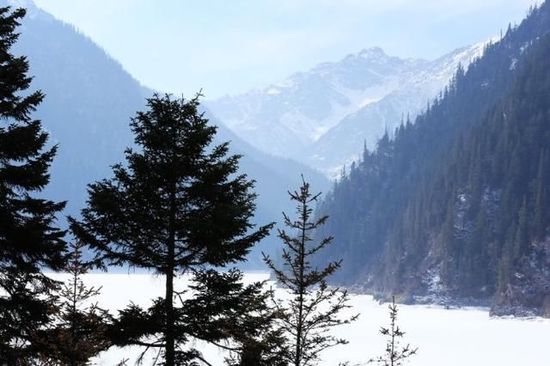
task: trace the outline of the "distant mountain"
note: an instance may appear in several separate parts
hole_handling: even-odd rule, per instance
[[[240,136],[256,147],[270,153],[289,157],[299,155],[303,145],[312,143],[348,114],[367,104],[380,99],[400,84],[401,75],[419,67],[426,62],[419,60],[404,60],[388,56],[379,48],[374,48],[349,56],[337,63],[324,63],[307,72],[297,73],[282,83],[270,86],[262,90],[255,90],[239,96],[222,98],[208,103],[211,110]]]
[[[31,86],[44,92],[46,96],[44,101],[38,108],[35,116],[40,119],[50,134],[51,143],[59,144],[59,151],[51,170],[52,179],[45,194],[57,200],[69,200],[67,213],[74,214],[82,207],[86,197],[86,185],[109,174],[111,165],[122,159],[124,147],[131,144],[132,138],[129,128],[129,118],[145,106],[145,98],[153,92],[142,86],[125,71],[122,66],[111,58],[88,38],[79,33],[71,26],[63,23],[34,6],[30,1],[8,1],[14,5],[27,7],[27,14],[18,30],[20,34],[19,40],[14,46],[14,53],[27,56],[30,66],[30,75],[34,76]]]
[[[405,59],[389,56],[380,48],[367,49],[336,62],[320,64],[309,71],[295,74],[282,83],[234,97],[225,97],[208,103],[209,108],[237,134],[257,148],[275,155],[289,157],[307,164],[322,171],[332,178],[338,174],[342,166],[358,158],[365,142],[371,148],[387,127],[392,131],[408,113],[413,118],[446,86],[459,64],[467,65],[483,52],[483,44],[457,50],[434,61]]]
[[[110,175],[110,165],[123,160],[123,150],[132,144],[133,138],[129,129],[130,118],[145,107],[145,99],[154,92],[141,85],[96,44],[73,28],[34,6],[31,1],[9,1],[1,0],[0,4],[26,7],[28,11],[20,29],[21,37],[14,47],[15,53],[27,56],[30,64],[30,74],[35,76],[31,87],[42,90],[47,96],[35,114],[49,132],[52,143],[59,144],[59,151],[51,170],[51,182],[44,194],[55,200],[69,200],[66,214],[76,215],[83,206],[87,197],[86,190],[87,184]],[[206,111],[212,122],[218,126],[217,142],[231,141],[232,152],[244,155],[241,164],[242,170],[257,181],[256,190],[259,195],[256,219],[260,224],[279,220],[281,211],[291,209],[287,196],[287,190],[298,186],[302,172],[320,191],[328,189],[328,180],[320,174],[305,166],[283,158],[273,157],[254,148],[233,133]],[[259,266],[259,254],[255,253],[251,258],[254,267]]]
[[[342,257],[345,263],[336,281],[386,297],[395,295],[403,301],[493,305],[492,314],[550,315],[550,72],[550,1],[532,11],[520,26],[509,30],[503,39],[487,47],[483,56],[466,69],[460,68],[443,94],[412,122],[400,126],[392,136],[385,134],[374,152],[364,151],[362,158],[335,187],[319,209],[320,214],[328,214],[331,218],[318,236],[333,235],[336,243],[318,261],[323,262]]]
[[[375,148],[377,140],[387,131],[391,132],[408,118],[413,119],[426,108],[428,103],[432,101],[447,86],[459,65],[466,67],[474,60],[483,54],[484,42],[473,46],[459,49],[431,62],[424,62],[419,66],[401,75],[398,84],[382,98],[366,105],[347,115],[333,127],[312,144],[306,147],[302,152],[301,160],[310,166],[320,169],[333,177],[339,174],[343,165],[349,165],[359,159],[361,152],[365,145],[370,149]]]

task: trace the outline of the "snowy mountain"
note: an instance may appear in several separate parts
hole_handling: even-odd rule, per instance
[[[344,164],[356,159],[365,141],[371,147],[386,128],[392,129],[401,122],[403,115],[409,114],[412,118],[426,106],[427,102],[438,94],[450,80],[459,64],[466,65],[482,54],[483,44],[473,46],[457,50],[434,61],[415,59],[402,59],[388,55],[380,48],[365,49],[358,53],[347,56],[339,62],[323,63],[306,72],[296,73],[283,82],[237,96],[229,96],[207,103],[212,112],[238,135],[257,148],[272,154],[296,159],[322,171],[333,178]]]
[[[362,107],[344,117],[340,122],[303,151],[301,160],[333,177],[339,174],[343,165],[357,160],[365,144],[370,149],[374,148],[379,137],[383,135],[386,130],[391,133],[407,116],[412,120],[422,111],[426,108],[427,104],[444,89],[460,65],[466,66],[483,53],[484,42],[470,47],[462,48],[408,72],[400,77],[400,84],[379,100]]]

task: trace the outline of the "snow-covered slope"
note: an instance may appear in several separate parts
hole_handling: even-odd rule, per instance
[[[209,103],[209,109],[240,136],[255,146],[268,152],[289,157],[298,155],[304,144],[310,144],[315,141],[347,115],[364,106],[379,100],[402,84],[401,76],[428,65],[424,60],[404,60],[386,55],[381,48],[371,48],[347,57],[337,63],[323,63],[309,71],[297,73],[281,83],[269,86],[262,90],[254,90],[240,96],[226,97]]]
[[[377,140],[386,130],[391,133],[408,116],[411,120],[425,108],[429,102],[441,92],[454,75],[459,65],[466,67],[477,57],[483,54],[484,42],[470,47],[459,49],[409,72],[401,77],[401,83],[378,101],[362,107],[344,117],[341,121],[313,143],[307,146],[302,152],[300,159],[307,164],[321,170],[331,177],[337,176],[340,172],[343,165],[357,160],[365,144],[370,148],[375,147]]]
[[[344,164],[356,158],[366,140],[368,144],[374,143],[386,126],[390,128],[401,122],[401,115],[415,115],[447,84],[459,64],[468,65],[475,56],[481,55],[483,44],[457,50],[434,61],[415,59],[402,59],[388,55],[380,48],[366,49],[356,54],[350,55],[338,62],[320,64],[309,71],[294,74],[283,82],[233,97],[229,96],[207,103],[212,112],[241,137],[256,147],[272,154],[296,159],[322,171],[331,177]]]

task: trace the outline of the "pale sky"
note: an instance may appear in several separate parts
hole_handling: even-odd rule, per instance
[[[100,45],[142,83],[157,90],[188,96],[202,88],[207,100],[227,94],[235,94],[282,80],[294,72],[306,70],[318,63],[338,60],[349,54],[374,46],[382,47],[389,55],[433,59],[456,48],[485,40],[496,35],[510,23],[518,23],[537,0],[34,0],[37,5],[65,22],[72,24]]]

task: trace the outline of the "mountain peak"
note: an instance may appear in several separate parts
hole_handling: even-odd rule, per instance
[[[382,48],[378,47],[372,47],[370,48],[366,48],[361,50],[357,55],[362,58],[366,58],[368,59],[372,58],[389,57]]]

